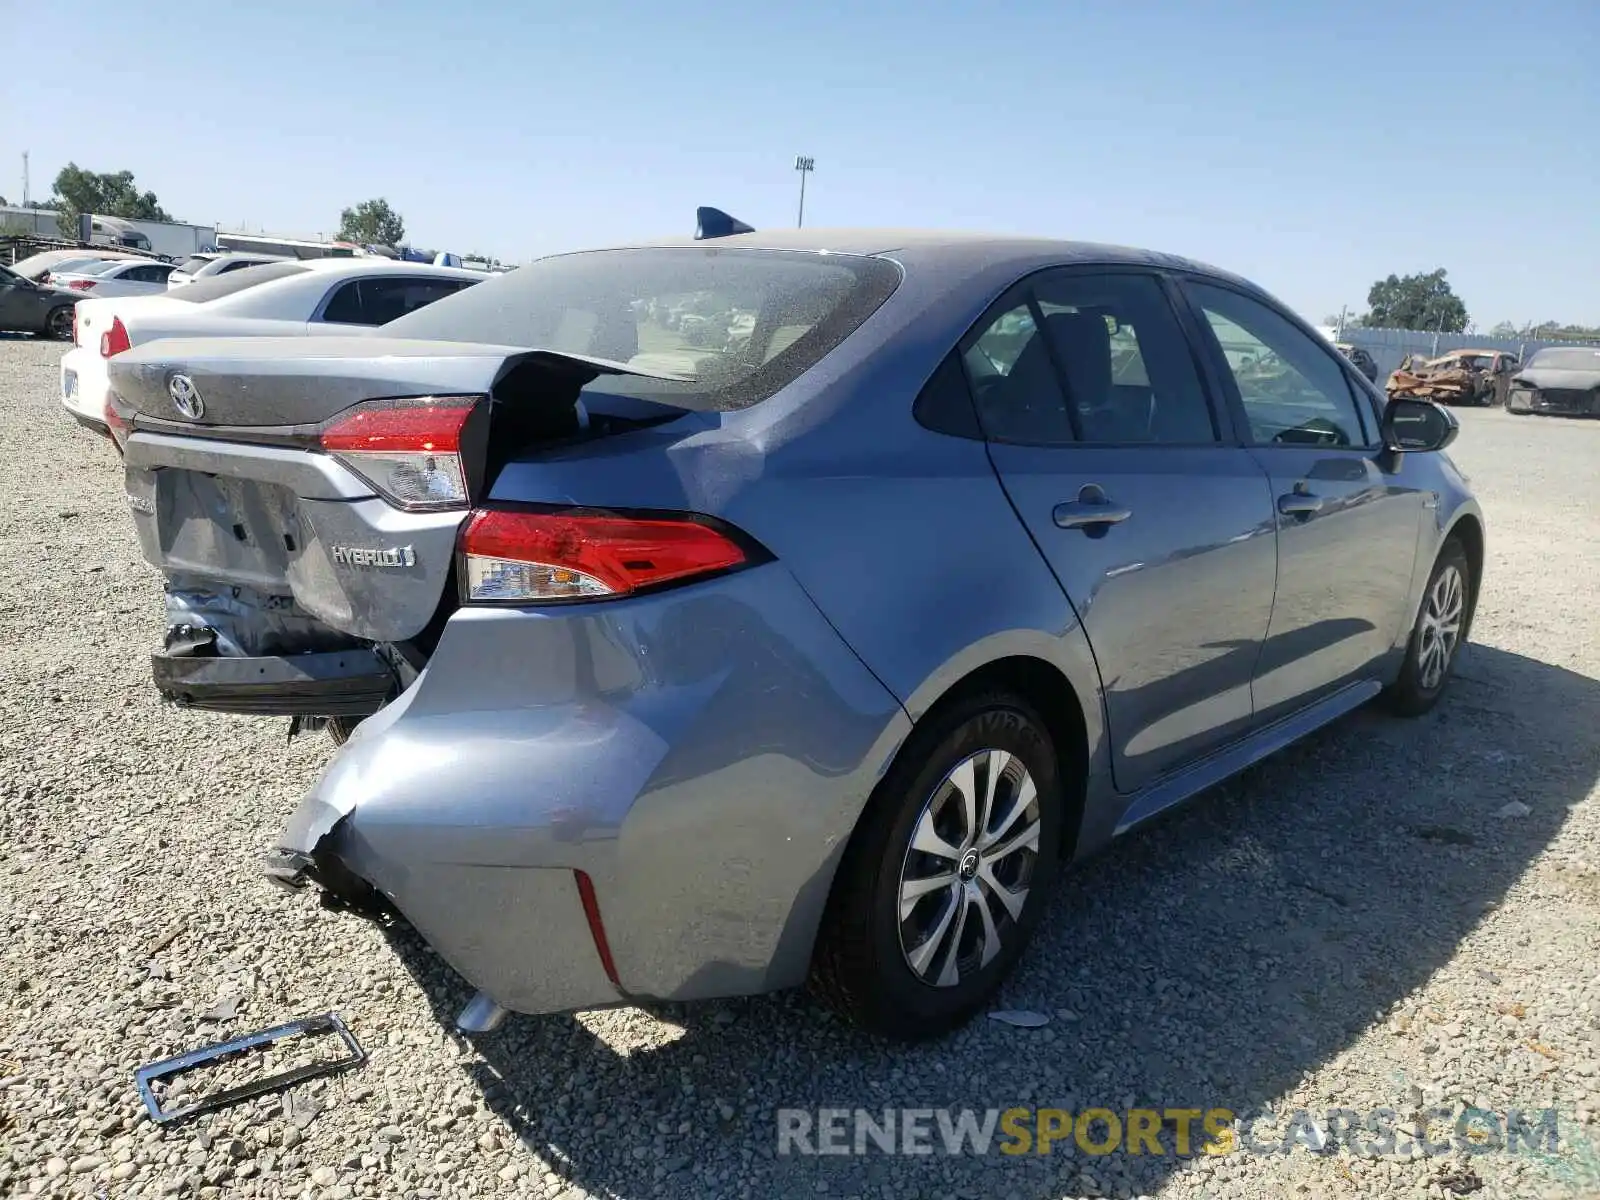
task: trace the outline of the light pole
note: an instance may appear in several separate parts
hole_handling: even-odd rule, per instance
[[[814,170],[814,158],[809,156],[797,156],[795,162],[795,170],[800,173],[800,189],[797,228],[803,227],[806,178],[808,174]]]

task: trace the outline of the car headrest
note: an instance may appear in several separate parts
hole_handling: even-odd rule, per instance
[[[1072,403],[1097,406],[1107,403],[1113,378],[1109,330],[1102,316],[1091,313],[1064,312],[1046,315],[1044,319],[1046,333],[1062,362]]]

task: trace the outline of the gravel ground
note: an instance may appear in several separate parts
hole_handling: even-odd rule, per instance
[[[320,736],[285,744],[286,722],[189,714],[157,705],[145,656],[161,635],[157,577],[139,560],[112,449],[68,423],[55,404],[57,346],[0,340],[0,506],[0,879],[0,1192],[14,1195],[683,1196],[1446,1196],[1443,1180],[1484,1197],[1600,1195],[1600,606],[1600,425],[1468,410],[1455,458],[1473,476],[1490,519],[1491,558],[1474,646],[1442,707],[1415,724],[1362,713],[1237,780],[1072,875],[1003,1003],[1050,1016],[1040,1030],[983,1020],[939,1045],[889,1049],[843,1029],[802,996],[512,1021],[470,1046],[442,1023],[466,998],[460,984],[416,941],[278,894],[259,878],[256,859],[331,749]],[[1470,1106],[1559,1111],[1556,1153],[1312,1153],[1092,1157],[1061,1143],[1051,1155],[778,1156],[778,1107],[1217,1107],[1262,1114],[1257,1137],[1282,1136],[1292,1112]],[[130,1079],[139,1063],[330,1007],[344,1014],[371,1054],[364,1069],[164,1131],[144,1118]],[[206,1018],[227,997],[240,1001],[231,1019]]]

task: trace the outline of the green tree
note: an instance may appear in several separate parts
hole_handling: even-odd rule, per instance
[[[55,178],[53,203],[38,207],[55,207],[60,213],[60,225],[68,237],[75,236],[79,214],[87,212],[133,220],[172,221],[172,216],[160,206],[153,191],[138,192],[133,173],[126,170],[114,173],[93,173],[70,162]]]
[[[1517,336],[1518,328],[1509,321],[1501,321],[1491,328],[1490,335],[1499,338],[1508,338]]]
[[[397,245],[404,239],[404,222],[384,198],[375,198],[342,210],[338,239],[362,244]]]
[[[1393,274],[1373,284],[1368,295],[1369,312],[1361,319],[1365,326],[1375,328],[1397,328],[1460,333],[1468,325],[1468,312],[1447,281],[1445,268],[1398,278]]]
[[[1528,333],[1531,337],[1541,339],[1592,339],[1600,335],[1600,328],[1571,323],[1565,323],[1554,321],[1547,321],[1529,327]]]

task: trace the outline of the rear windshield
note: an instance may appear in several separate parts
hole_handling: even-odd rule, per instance
[[[310,269],[297,263],[290,262],[259,265],[250,269],[212,276],[188,283],[182,283],[166,292],[166,296],[191,302],[204,302],[230,295],[269,281],[305,272]]]
[[[550,257],[464,290],[383,326],[384,335],[528,347],[604,358],[680,380],[606,377],[592,387],[687,408],[727,411],[756,404],[805,372],[851,333],[892,293],[901,278],[899,268],[888,260],[823,253],[688,247],[594,251]]]
[[[1527,362],[1526,369],[1547,368],[1600,372],[1600,348],[1567,347],[1539,349]]]
[[[217,256],[199,255],[187,258],[174,269],[191,274],[199,270],[213,260]]]

